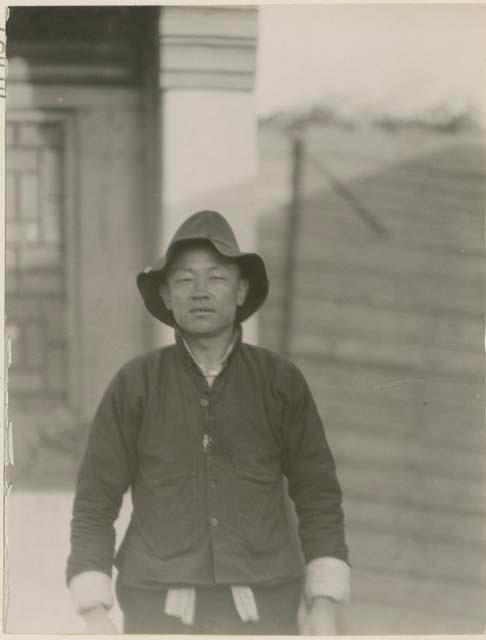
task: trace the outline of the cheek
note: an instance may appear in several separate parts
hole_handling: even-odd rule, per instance
[[[180,309],[184,307],[187,303],[189,296],[187,292],[180,290],[173,290],[171,293],[170,300],[172,308]]]
[[[231,303],[229,302],[234,303],[238,300],[239,294],[238,290],[236,287],[232,286],[230,287],[225,287],[224,291],[221,292],[221,296],[226,302]]]

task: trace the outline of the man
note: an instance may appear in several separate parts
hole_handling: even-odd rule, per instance
[[[122,367],[106,391],[96,414],[77,481],[67,576],[77,611],[82,615],[91,633],[117,632],[107,613],[112,605],[111,576],[113,563],[118,569],[117,593],[127,633],[317,634],[336,634],[334,605],[349,600],[349,577],[340,490],[333,460],[316,407],[303,376],[294,365],[276,354],[242,342],[241,324],[264,303],[269,287],[263,259],[255,253],[241,253],[231,227],[219,212],[201,211],[188,218],[176,233],[163,259],[138,276],[137,283],[147,309],[159,320],[175,328],[176,343],[139,357]],[[134,511],[126,536],[114,558],[114,526],[124,494],[130,487]],[[301,551],[294,544],[287,515],[284,476],[298,516]]]

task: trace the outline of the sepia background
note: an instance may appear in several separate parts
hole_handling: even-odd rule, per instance
[[[200,208],[216,208],[226,215],[235,228],[243,249],[257,249],[265,259],[271,282],[270,298],[258,316],[244,325],[245,337],[293,358],[306,375],[322,415],[342,485],[353,576],[353,602],[341,613],[346,634],[481,633],[486,626],[484,588],[484,312],[486,145],[484,134],[484,77],[486,8],[478,5],[399,5],[216,7],[12,7],[8,22],[6,286],[7,334],[11,339],[6,520],[8,567],[8,633],[83,633],[82,621],[73,613],[64,577],[75,474],[95,407],[112,375],[128,358],[173,339],[144,309],[135,286],[135,275],[159,256],[182,219]],[[121,534],[130,510],[126,503],[118,526]]]

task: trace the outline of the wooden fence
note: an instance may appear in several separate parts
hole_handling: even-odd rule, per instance
[[[304,137],[303,177],[290,354],[304,372],[314,392],[336,460],[345,498],[344,505],[353,574],[353,601],[344,614],[344,631],[351,634],[481,633],[486,624],[483,578],[485,496],[484,473],[484,368],[486,147],[480,136],[426,131],[387,132],[370,129],[364,132],[308,127]],[[269,125],[261,130],[262,215],[259,232],[260,250],[266,261],[271,282],[271,295],[260,316],[260,341],[269,348],[279,349],[286,286],[284,270],[290,146],[283,132]],[[329,180],[329,172],[340,181],[364,210],[387,232],[379,235]]]

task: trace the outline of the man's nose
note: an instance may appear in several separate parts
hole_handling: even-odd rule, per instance
[[[207,282],[205,278],[197,278],[194,283],[193,291],[192,292],[192,296],[196,298],[205,298],[209,296],[208,291]]]

